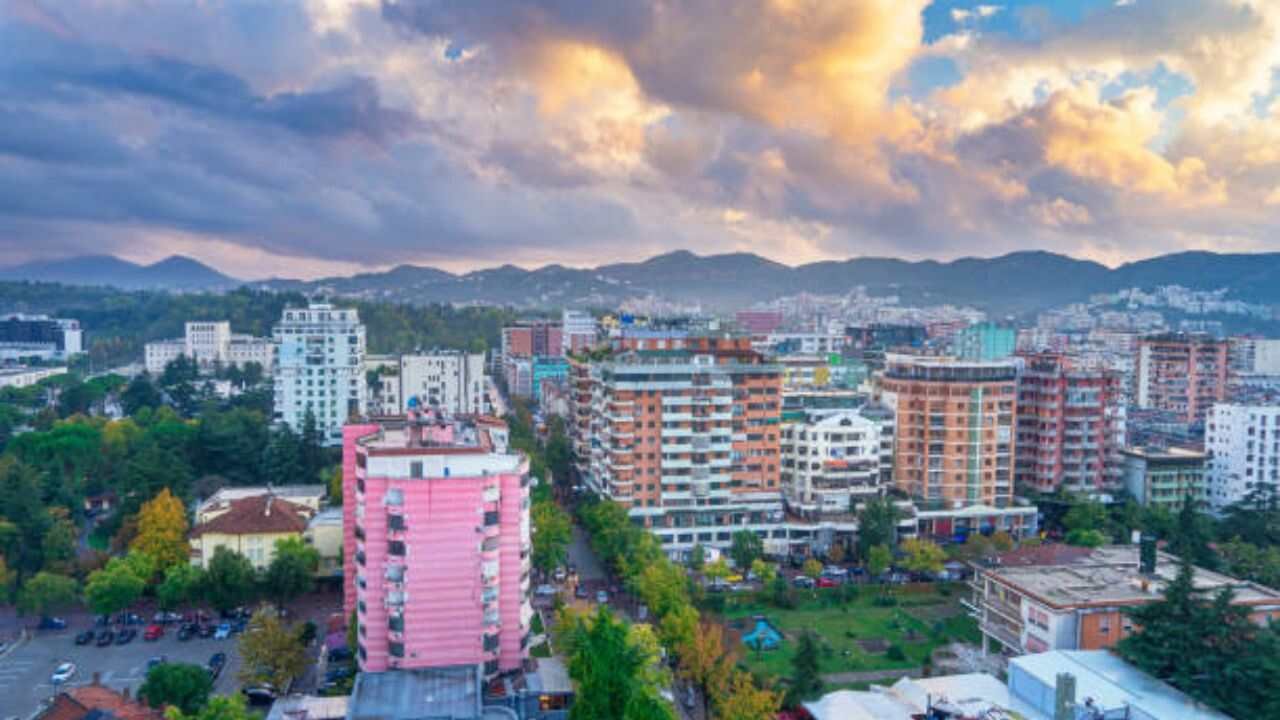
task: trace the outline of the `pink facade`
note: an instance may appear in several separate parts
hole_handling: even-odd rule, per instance
[[[531,612],[528,603],[530,537],[526,459],[505,447],[505,433],[489,433],[488,424],[415,416],[374,425],[351,425],[344,431],[345,599],[347,612],[358,611],[361,665],[366,672],[470,664],[485,666],[486,676],[519,668],[526,656]]]

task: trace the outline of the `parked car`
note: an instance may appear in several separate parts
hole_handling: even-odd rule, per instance
[[[148,659],[146,667],[148,671],[158,666],[167,662],[167,656],[163,655],[157,655],[159,656],[154,656]]]
[[[233,634],[240,634],[245,632],[248,625],[248,621],[244,619],[240,619],[231,623]]]
[[[274,702],[276,698],[276,693],[274,687],[267,683],[263,684],[243,687],[242,692],[250,705],[268,705]]]
[[[229,638],[232,632],[232,624],[223,621],[217,628],[213,636],[216,639],[220,640]]]
[[[219,652],[212,655],[208,661],[207,668],[212,679],[217,679],[226,664],[227,658],[225,653]]]
[[[95,633],[91,630],[87,630],[76,635],[74,642],[77,646],[88,645],[94,641]]]
[[[70,662],[64,662],[57,666],[51,676],[51,683],[55,685],[59,685],[68,681],[75,675],[77,669],[75,664]]]
[[[153,623],[164,624],[169,624],[182,621],[183,617],[179,614],[174,612],[157,612],[153,617]]]
[[[585,599],[589,598],[589,592],[585,586],[578,585],[575,590],[575,598],[580,599]]]
[[[143,637],[144,641],[158,641],[164,634],[164,629],[163,625],[153,624],[147,627]]]
[[[816,584],[813,578],[801,575],[794,578],[793,581],[793,585],[798,588],[809,589],[814,588]]]
[[[557,588],[550,584],[541,584],[535,590],[535,595],[542,597],[554,597],[558,592]]]
[[[212,638],[216,632],[216,626],[210,623],[200,626],[198,633],[200,637],[205,639]]]
[[[346,662],[352,660],[352,654],[350,650],[344,647],[340,647],[329,650],[327,658],[329,663],[342,662]]]
[[[99,647],[103,647],[112,645],[115,639],[115,633],[109,629],[102,631],[98,634],[96,645]]]
[[[832,588],[837,587],[840,583],[828,576],[821,576],[816,581],[816,587],[821,588]]]
[[[137,635],[137,631],[132,628],[124,628],[117,634],[116,641],[116,645],[124,645],[130,643]]]
[[[351,677],[354,673],[354,668],[348,665],[340,665],[329,668],[325,675],[325,683],[334,683],[344,678]]]
[[[38,629],[43,630],[61,630],[67,628],[67,623],[63,618],[44,616],[41,619],[38,625]]]
[[[603,590],[598,590],[595,597],[597,603],[602,604],[606,604],[609,599],[609,595],[607,591]]]
[[[190,624],[182,626],[178,631],[177,636],[177,640],[181,642],[186,642],[196,635],[196,627]]]

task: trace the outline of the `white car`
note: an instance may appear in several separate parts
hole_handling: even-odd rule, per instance
[[[547,584],[541,584],[535,590],[535,595],[542,597],[550,597],[558,594],[558,590],[553,585]]]
[[[71,679],[76,674],[76,667],[74,663],[66,662],[57,666],[51,677],[51,684],[58,685],[64,683]]]

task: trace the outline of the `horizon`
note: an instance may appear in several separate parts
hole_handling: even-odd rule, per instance
[[[1280,143],[1280,4],[1266,0],[744,0],[744,11],[727,15],[707,0],[678,3],[527,0],[513,13],[508,0],[287,0],[264,4],[174,1],[148,6],[80,0],[13,0],[0,7],[0,89],[0,264],[104,252],[142,263],[183,254],[237,277],[325,277],[411,264],[462,272],[495,265],[591,267],[686,249],[707,255],[743,251],[791,264],[861,257],[948,260],[1039,249],[1114,266],[1178,251],[1264,252],[1280,248],[1280,163],[1269,149]]]

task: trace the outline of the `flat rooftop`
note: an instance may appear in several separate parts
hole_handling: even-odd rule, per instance
[[[358,443],[369,450],[371,454],[393,454],[407,450],[413,450],[420,454],[430,454],[433,450],[446,453],[472,452],[476,453],[505,452],[506,448],[491,436],[490,429],[504,429],[506,424],[493,418],[464,416],[449,416],[431,411],[376,418],[372,421],[379,426],[379,430],[359,438]]]
[[[456,666],[416,670],[402,670],[359,674],[350,697],[347,720],[477,720],[482,717],[480,670],[475,666]]]
[[[1158,551],[1155,571],[1152,576],[1143,576],[1139,571],[1139,546],[1101,546],[1087,554],[1063,554],[1052,564],[986,568],[983,572],[988,576],[1054,607],[1140,605],[1160,598],[1167,584],[1177,576],[1178,557]],[[1262,585],[1237,579],[1201,568],[1195,568],[1194,585],[1210,594],[1228,585],[1234,589],[1237,604],[1280,606],[1280,592]]]

